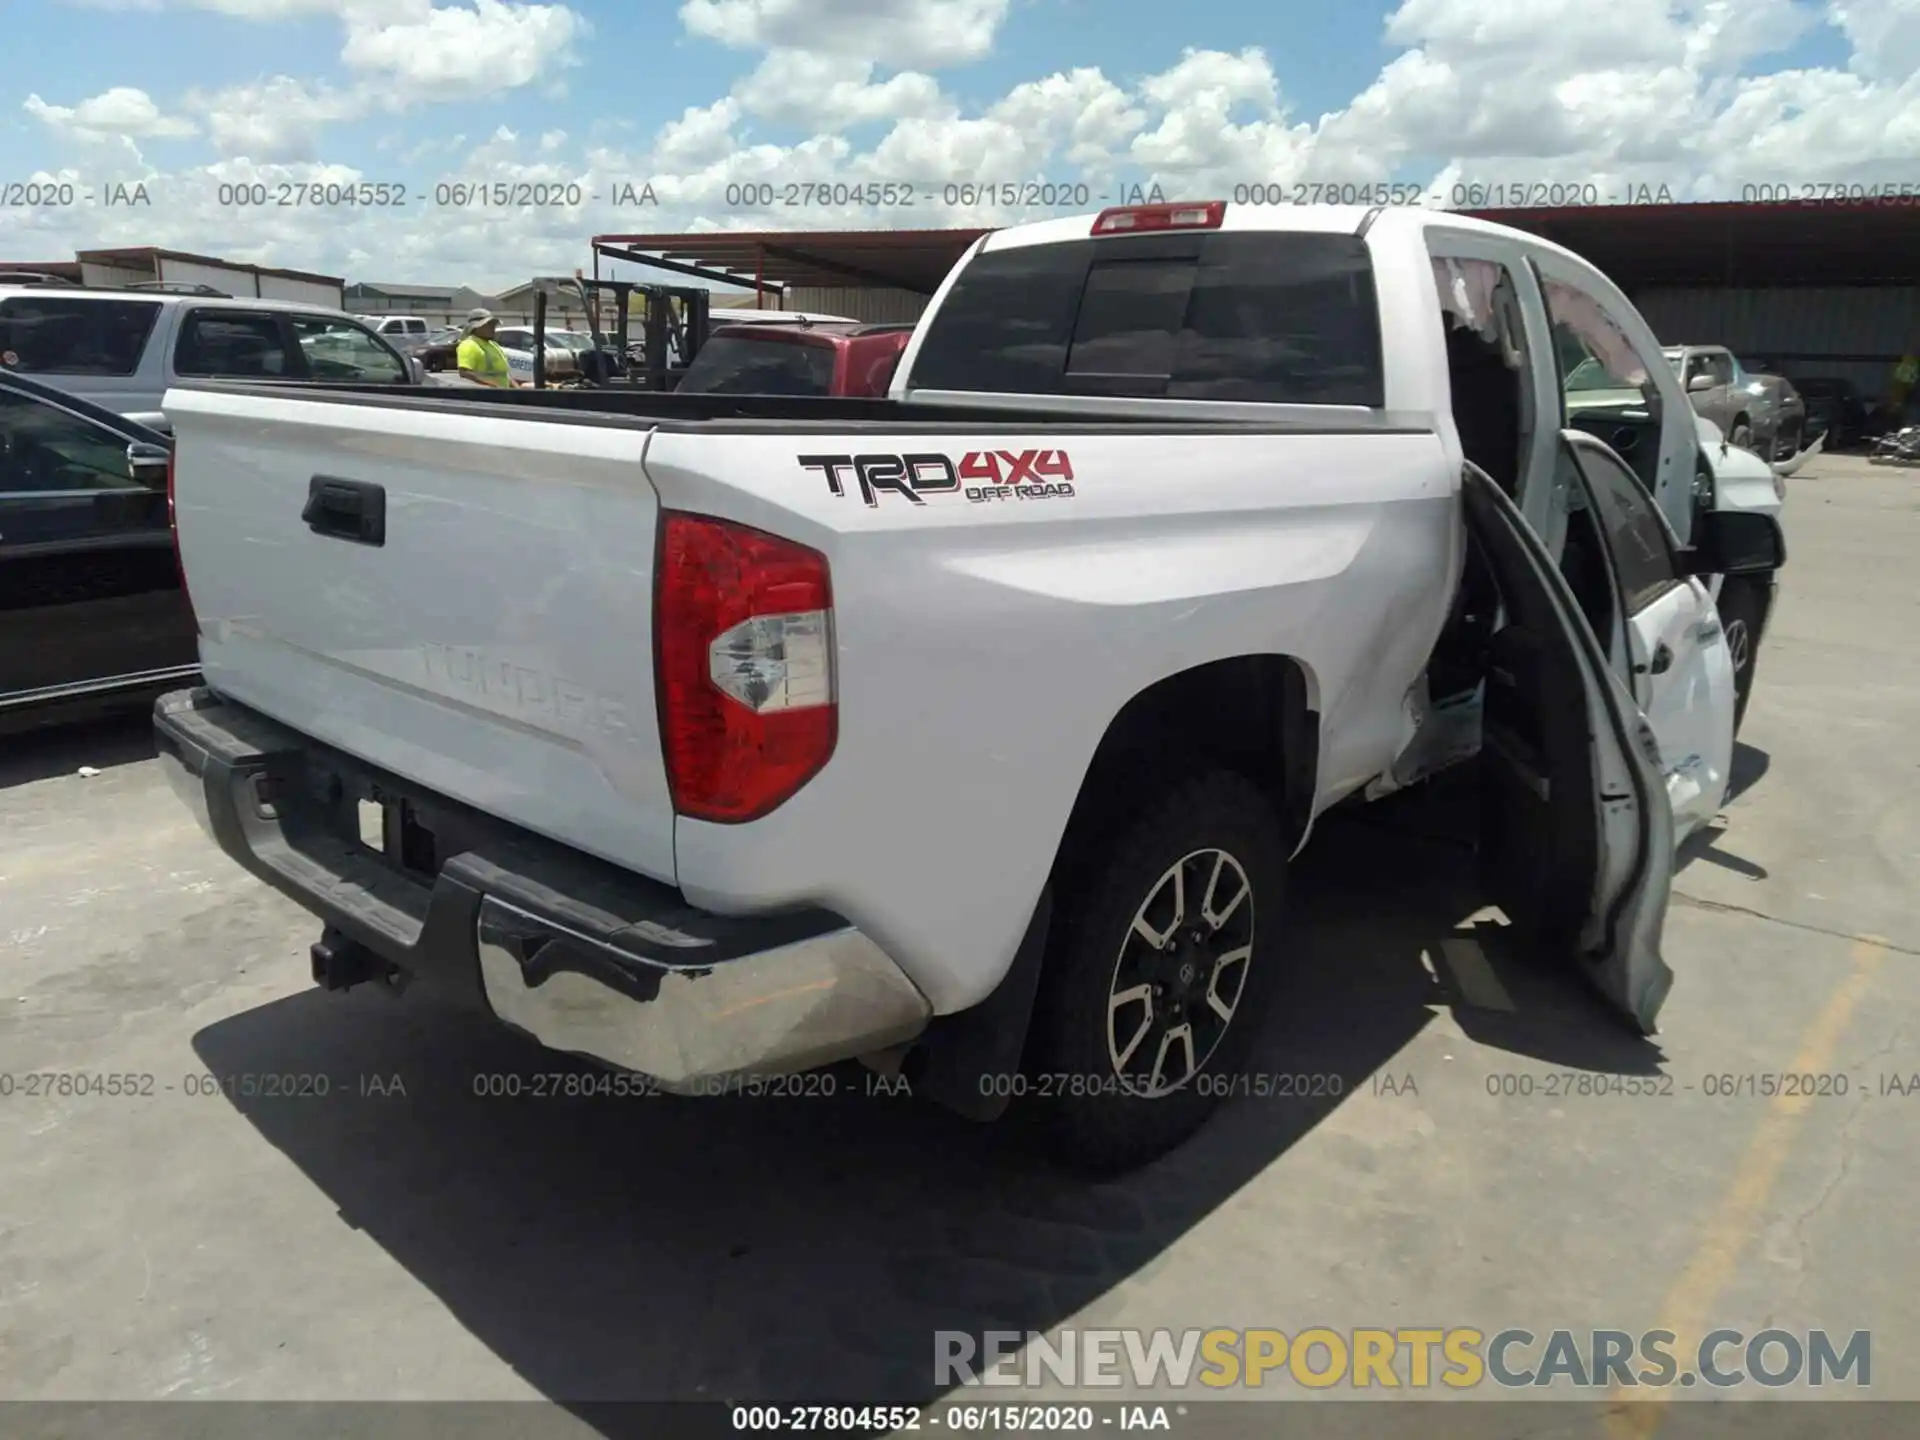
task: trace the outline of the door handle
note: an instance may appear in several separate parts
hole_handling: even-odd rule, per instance
[[[1652,674],[1663,674],[1671,668],[1675,655],[1667,642],[1661,641],[1655,647],[1649,668]]]
[[[383,487],[373,483],[317,475],[311,478],[308,497],[300,519],[316,534],[377,547],[385,546],[385,493]]]

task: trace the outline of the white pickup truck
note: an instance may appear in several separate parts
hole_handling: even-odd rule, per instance
[[[1571,253],[1508,229],[1423,210],[1245,209],[1210,203],[1136,208],[1000,231],[975,244],[933,297],[884,400],[201,385],[173,389],[176,537],[199,628],[205,687],[161,700],[156,735],[172,780],[228,854],[324,921],[312,968],[322,985],[432,983],[555,1049],[603,1061],[607,1086],[703,1094],[861,1057],[975,1118],[1026,1108],[1078,1163],[1126,1167],[1179,1144],[1227,1091],[1290,958],[1277,927],[1285,867],[1326,808],[1477,761],[1489,892],[1526,943],[1576,966],[1629,1023],[1650,1030],[1673,977],[1659,953],[1676,841],[1722,803],[1733,744],[1733,667],[1705,577],[1771,573],[1785,558],[1775,518],[1695,506],[1701,432],[1652,334],[1613,285]],[[1555,332],[1568,331],[1647,402],[1594,423],[1634,438],[1632,463],[1566,422]]]

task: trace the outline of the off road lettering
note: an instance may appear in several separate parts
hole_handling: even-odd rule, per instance
[[[998,459],[992,452],[969,452],[961,458],[959,473],[964,480],[986,485],[998,485],[1002,482]]]
[[[805,455],[796,457],[801,467],[821,474],[832,497],[845,497],[849,470],[866,506],[877,507],[883,494],[892,492],[914,505],[925,504],[924,496],[963,492],[969,501],[979,502],[1073,497],[1073,468],[1065,450],[1031,449],[1023,451],[968,451],[957,461],[941,452]]]
[[[845,490],[840,471],[853,467],[853,457],[849,455],[803,455],[798,457],[798,462],[803,468],[817,470],[824,474],[831,494],[837,497],[844,496]]]
[[[1034,474],[1033,465],[1042,452],[1035,450],[1029,450],[1016,454],[1007,450],[998,452],[1009,468],[1006,478],[1006,483],[1016,486],[1030,481]]]
[[[951,459],[943,454],[924,453],[903,455],[909,483],[916,493],[944,493],[960,489],[960,478]]]
[[[854,467],[864,502],[870,507],[877,506],[879,493],[885,491],[897,493],[916,505],[925,503],[906,481],[907,470],[904,458],[900,455],[878,454],[853,456]]]

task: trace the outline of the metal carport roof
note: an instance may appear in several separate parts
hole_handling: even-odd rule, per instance
[[[1920,195],[1886,200],[1824,203],[1705,203],[1485,210],[1467,213],[1546,237],[1582,255],[1623,286],[1851,286],[1920,283]],[[728,231],[595,236],[595,253],[644,265],[659,257],[675,269],[752,287],[756,277],[766,286],[879,286],[928,295],[985,228],[840,231]]]
[[[987,228],[845,231],[721,231],[702,233],[603,235],[594,237],[595,255],[647,264],[651,255],[668,260],[670,269],[685,266],[724,274],[734,283],[752,286],[757,276],[763,285],[832,287],[861,286],[895,288],[930,296],[961,255]]]
[[[1624,288],[1640,286],[1867,286],[1920,284],[1920,194],[1886,200],[1825,203],[1715,203],[1478,211],[1477,216],[1542,236],[1578,253]]]

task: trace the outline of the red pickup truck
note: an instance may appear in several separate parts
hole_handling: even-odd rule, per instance
[[[846,322],[739,322],[716,328],[700,348],[676,390],[687,393],[884,398],[899,358],[913,332],[913,325]]]

